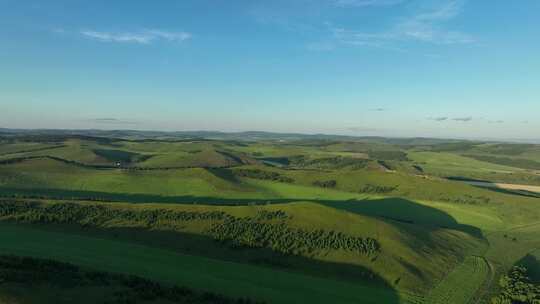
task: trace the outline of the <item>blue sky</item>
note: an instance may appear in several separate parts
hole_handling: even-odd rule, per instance
[[[359,135],[458,137],[477,138],[540,138],[540,5],[540,1],[435,0],[304,0],[240,1],[211,0],[177,1],[84,1],[80,0],[46,1],[0,0],[0,127],[23,128],[71,128],[240,131],[251,130]]]

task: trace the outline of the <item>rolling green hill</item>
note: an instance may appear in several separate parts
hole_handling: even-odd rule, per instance
[[[363,141],[310,138],[287,141],[261,140],[250,142],[190,139],[176,141],[99,138],[75,136],[15,137],[0,143],[0,253],[52,259],[75,264],[85,269],[137,275],[159,283],[186,286],[196,293],[208,291],[234,298],[246,297],[271,303],[448,303],[487,303],[503,289],[497,282],[517,265],[525,265],[534,279],[540,271],[537,260],[540,243],[540,198],[529,193],[469,185],[459,180],[470,178],[492,181],[535,183],[537,176],[533,168],[495,163],[490,157],[534,160],[536,145],[515,146],[477,142],[397,141]],[[14,297],[13,291],[23,286],[15,284],[12,289],[3,289],[0,282],[0,296]]]

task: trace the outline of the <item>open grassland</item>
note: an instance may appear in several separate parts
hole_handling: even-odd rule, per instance
[[[480,188],[446,176],[489,182],[540,184],[540,177],[520,159],[534,161],[538,148],[533,145],[510,145],[477,142],[375,139],[363,142],[324,140],[259,141],[255,142],[207,140],[145,141],[98,138],[52,138],[37,142],[10,140],[0,145],[0,253],[48,257],[92,268],[139,275],[149,279],[240,297],[252,297],[274,303],[485,303],[502,291],[497,281],[516,265],[526,265],[533,278],[540,276],[538,257],[540,245],[540,197],[524,191]]]
[[[540,177],[535,173],[537,164],[532,159],[524,159],[503,157],[477,152],[474,154],[469,153],[465,154],[461,154],[450,152],[428,152],[424,151],[420,152],[408,152],[408,157],[421,167],[425,174],[443,177],[460,177],[504,183],[520,183],[534,185],[540,185]]]
[[[267,251],[307,258],[317,263],[307,267],[285,266],[291,270],[308,271],[318,268],[322,276],[329,268],[325,266],[313,266],[319,264],[348,264],[344,273],[352,273],[349,279],[364,281],[373,275],[381,277],[382,281],[391,282],[401,289],[419,292],[430,288],[431,281],[437,280],[459,263],[465,253],[480,245],[480,240],[458,225],[451,229],[426,224],[415,225],[389,220],[373,218],[354,212],[346,212],[343,206],[328,207],[310,203],[298,203],[283,205],[233,207],[219,206],[100,204],[47,203],[42,204],[4,201],[0,219],[23,223],[46,224],[68,224],[104,230],[128,228],[152,232],[159,239],[163,232],[176,233],[179,241],[186,234],[203,236],[198,239],[199,246],[205,243],[216,258],[235,259],[227,254],[229,246],[244,248],[252,253],[252,258]],[[270,255],[271,264],[286,265],[289,260],[286,256]],[[324,276],[334,276],[332,270]],[[216,247],[215,241],[220,241],[222,245]],[[216,255],[220,251],[224,252],[222,256]]]
[[[10,225],[2,225],[0,232],[0,253],[53,259],[99,270],[137,275],[159,281],[177,284],[200,290],[209,290],[231,296],[266,300],[273,303],[330,303],[399,303],[399,297],[389,289],[336,281],[236,263],[226,262],[133,244],[81,236],[50,232]]]
[[[453,270],[448,276],[435,287],[426,298],[426,303],[435,304],[446,304],[461,303],[466,304],[471,303],[475,295],[480,289],[486,280],[488,280],[490,275],[490,267],[484,258],[475,256],[471,256],[466,258],[464,262]]]
[[[494,188],[510,190],[520,190],[529,192],[533,192],[540,193],[540,186],[522,185],[517,184],[495,183],[489,182],[469,181],[463,181],[466,183],[475,186],[477,186],[489,188]]]
[[[136,276],[98,271],[70,264],[42,258],[21,257],[10,255],[1,255],[0,260],[0,272],[2,276],[2,281],[0,285],[0,303],[21,303],[70,304],[75,302],[85,304],[106,303],[111,304],[134,303],[156,303],[227,304],[256,304],[262,302],[244,298],[237,299],[207,292],[202,292],[185,287],[163,284]]]
[[[495,172],[507,173],[520,171],[521,169],[514,167],[495,164],[481,161],[451,153],[446,152],[412,152],[407,154],[412,160],[420,164],[424,170],[428,173],[451,176],[459,176],[459,173],[466,172],[478,172],[482,173]]]
[[[287,170],[257,166],[242,166],[248,170],[259,170],[289,179],[285,183],[264,177],[245,177],[234,173],[239,169],[212,169],[198,168],[163,170],[138,170],[86,168],[49,159],[32,159],[10,164],[0,165],[0,188],[4,194],[32,192],[42,196],[47,191],[61,197],[69,198],[100,199],[116,200],[112,196],[136,201],[201,202],[236,200],[232,203],[265,202],[295,200],[334,200],[363,199],[367,197],[394,196],[421,200],[438,201],[462,204],[477,204],[500,203],[510,200],[517,202],[529,202],[532,198],[501,193],[474,187],[460,182],[425,178],[397,172],[393,173],[365,170],[319,171],[301,170]]]

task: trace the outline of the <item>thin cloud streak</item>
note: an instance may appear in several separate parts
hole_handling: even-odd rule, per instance
[[[139,122],[126,120],[114,118],[104,117],[106,118],[97,118],[87,120],[90,122],[101,124],[122,124],[135,125],[140,124]]]
[[[433,120],[439,122],[447,121],[448,119],[448,117],[435,117],[433,118],[429,118],[429,120]]]
[[[173,32],[154,29],[149,29],[137,32],[106,32],[90,30],[83,30],[79,32],[83,37],[103,42],[127,43],[148,44],[161,40],[172,42],[181,42],[190,39],[192,35],[186,32]]]
[[[403,3],[406,0],[335,0],[334,5],[340,7],[363,7],[384,6],[391,6]]]
[[[469,122],[473,120],[473,118],[469,116],[470,117],[460,117],[454,118],[451,120],[462,122]]]
[[[419,12],[415,15],[401,20],[388,30],[386,31],[372,33],[338,27],[330,26],[330,30],[334,38],[341,44],[357,46],[380,47],[388,47],[397,43],[412,42],[419,42],[444,45],[465,44],[475,43],[475,39],[469,35],[458,31],[448,30],[444,29],[443,23],[453,19],[461,13],[464,2],[459,0],[452,0],[439,7],[425,11]]]

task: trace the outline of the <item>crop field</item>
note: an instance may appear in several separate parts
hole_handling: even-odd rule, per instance
[[[268,303],[453,303],[457,304],[488,303],[504,289],[497,282],[517,265],[526,268],[530,278],[538,282],[540,237],[540,198],[531,192],[500,188],[483,188],[467,183],[521,183],[531,186],[538,185],[534,167],[526,167],[529,162],[501,162],[490,157],[535,160],[537,146],[452,141],[366,139],[355,141],[336,139],[253,140],[185,139],[144,139],[80,136],[40,136],[0,138],[0,258],[18,256],[47,259],[106,274],[123,293],[136,298],[143,294],[122,283],[124,275],[134,275],[164,290],[174,285],[189,289],[196,299],[199,293],[210,292],[227,303],[241,298]],[[16,280],[0,287],[0,298],[17,302],[19,290],[33,287],[35,294],[70,296],[61,283],[48,292],[40,283],[29,287]],[[115,295],[97,287],[99,297],[118,299]],[[79,281],[80,292],[88,292],[90,287]]]

